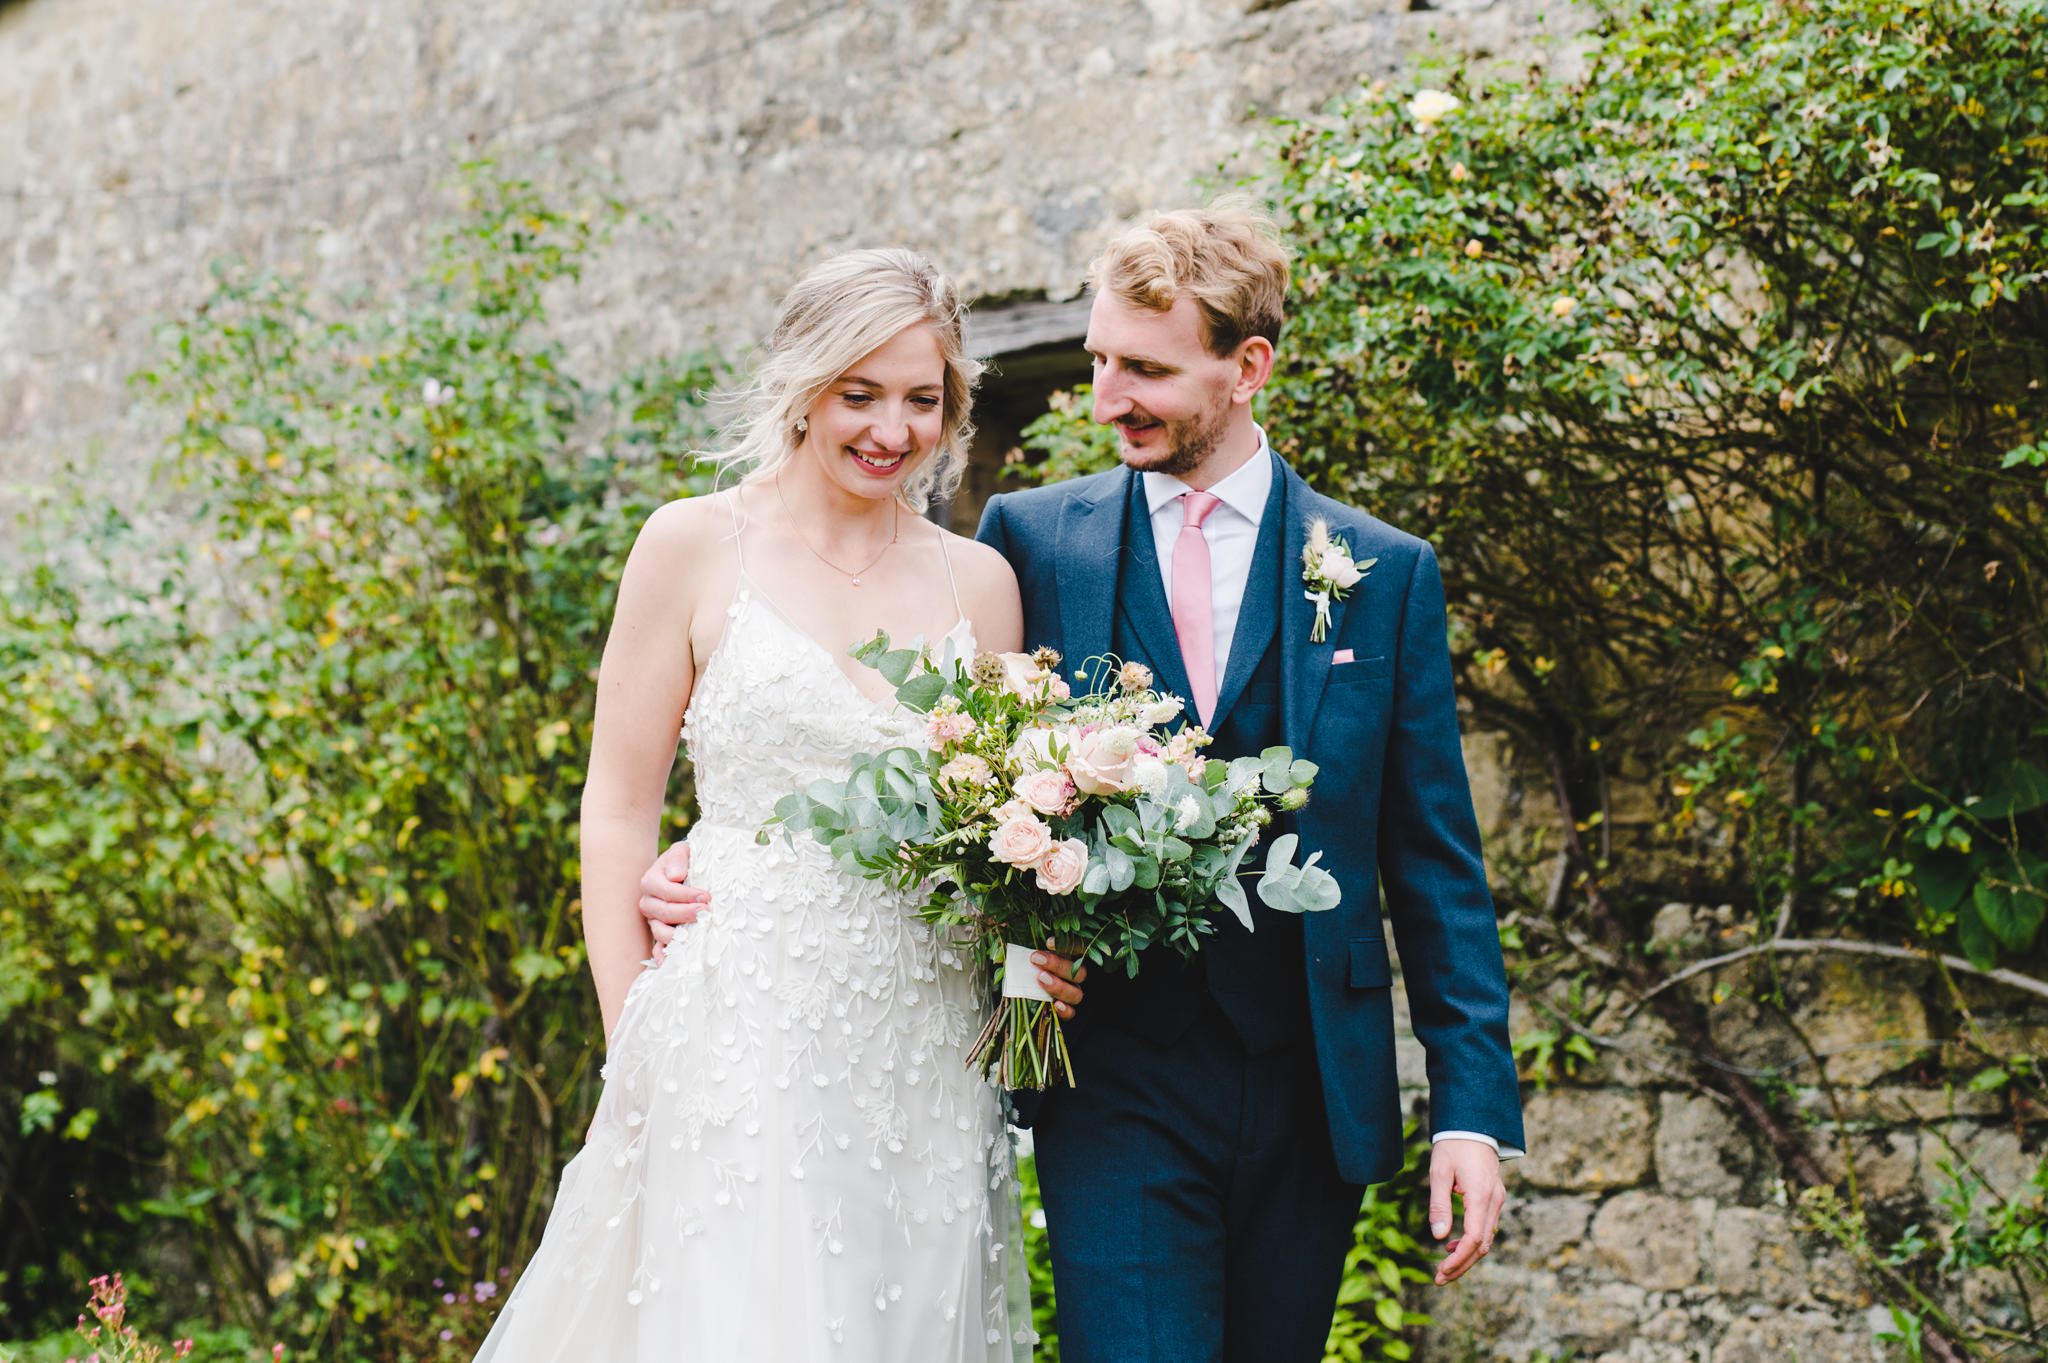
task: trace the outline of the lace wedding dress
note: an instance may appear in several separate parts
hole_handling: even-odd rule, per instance
[[[665,959],[633,983],[609,1047],[602,1098],[586,1145],[566,1166],[543,1240],[478,1354],[479,1363],[574,1360],[578,1363],[948,1363],[1028,1360],[1033,1345],[1011,1153],[997,1092],[965,1063],[983,1011],[978,972],[895,891],[841,873],[814,839],[761,832],[779,796],[819,778],[845,776],[851,756],[910,738],[915,718],[868,699],[821,646],[776,611],[742,570],[724,638],[701,673],[684,724],[702,815],[690,832],[692,883],[712,891],[712,913],[679,933]],[[971,649],[964,618],[944,644]]]

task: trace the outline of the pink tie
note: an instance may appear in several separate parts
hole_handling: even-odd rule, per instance
[[[1202,530],[1203,522],[1219,503],[1219,498],[1205,492],[1191,491],[1182,495],[1184,522],[1175,545],[1171,579],[1171,608],[1198,718],[1205,723],[1212,717],[1218,697],[1214,651],[1210,549]]]

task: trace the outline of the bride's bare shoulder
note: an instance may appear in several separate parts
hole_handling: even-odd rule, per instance
[[[653,559],[670,568],[685,568],[705,562],[722,550],[728,552],[735,525],[734,492],[728,490],[700,496],[682,497],[663,504],[650,513],[636,538],[633,557]]]

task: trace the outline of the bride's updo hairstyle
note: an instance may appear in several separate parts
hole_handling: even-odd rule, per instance
[[[966,354],[963,330],[965,311],[951,282],[920,254],[904,249],[856,249],[830,258],[807,274],[786,296],[751,383],[720,399],[737,412],[727,429],[733,444],[708,460],[722,468],[737,467],[756,477],[772,477],[789,459],[803,440],[796,427],[820,395],[858,361],[910,326],[924,325],[935,333],[944,364],[942,430],[935,452],[904,481],[903,496],[920,513],[934,500],[947,499],[957,487],[967,460],[973,391],[983,367]]]

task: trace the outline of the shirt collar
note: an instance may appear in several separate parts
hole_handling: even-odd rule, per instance
[[[1258,449],[1243,465],[1206,490],[1256,527],[1260,524],[1270,491],[1273,474],[1273,460],[1264,430],[1256,426]],[[1149,515],[1155,515],[1166,505],[1192,489],[1179,479],[1167,474],[1144,472],[1143,476]]]

